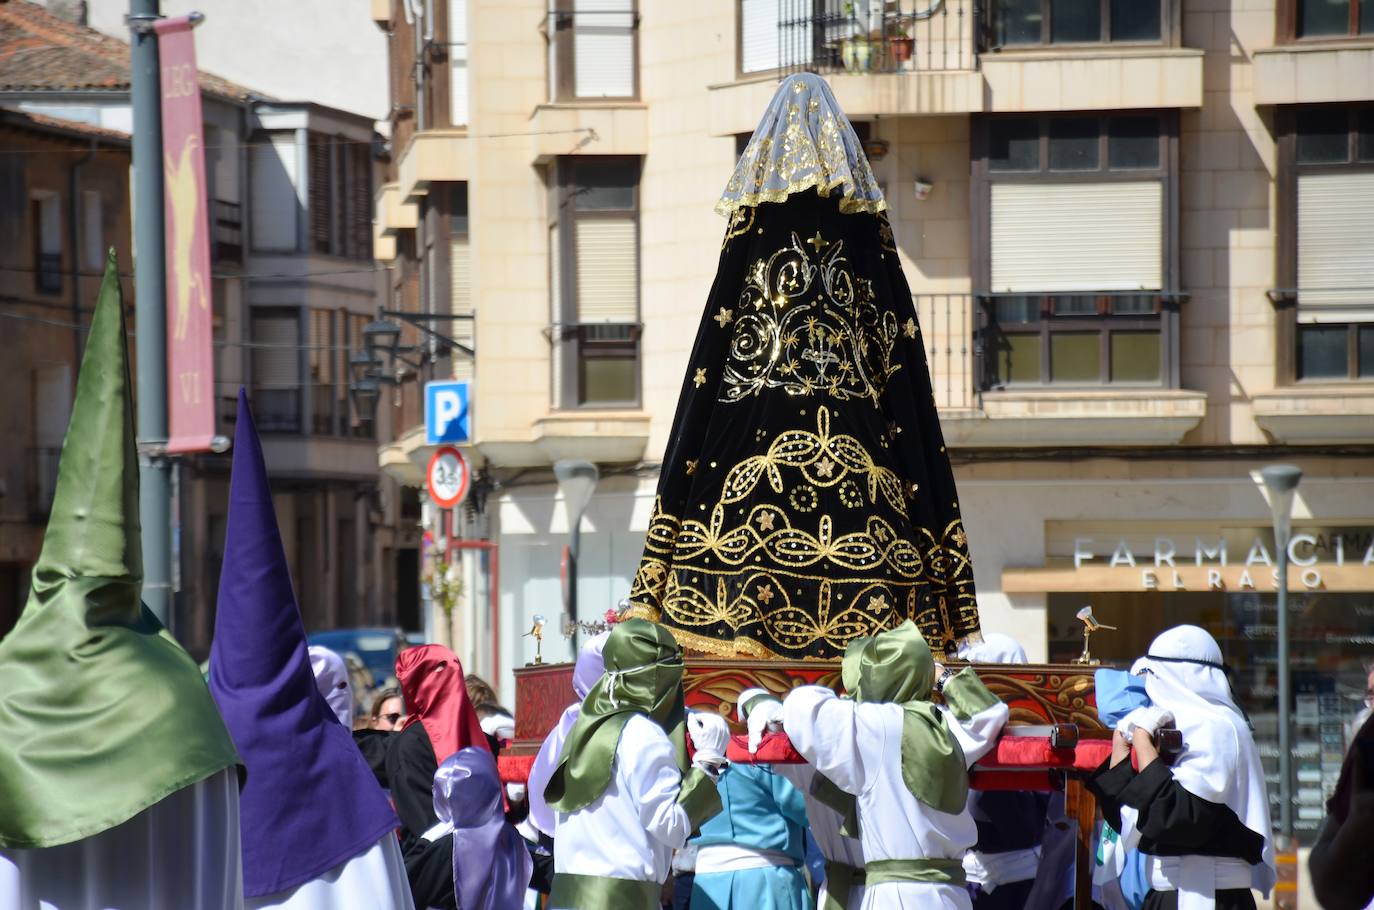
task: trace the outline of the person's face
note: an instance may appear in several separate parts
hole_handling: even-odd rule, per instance
[[[374,718],[372,726],[375,730],[392,731],[399,730],[405,718],[402,700],[397,697],[392,697],[385,700],[381,705],[381,709]]]
[[[1364,702],[1367,708],[1374,708],[1374,670],[1371,670],[1368,676]]]

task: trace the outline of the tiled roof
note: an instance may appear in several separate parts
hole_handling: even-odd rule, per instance
[[[0,0],[0,91],[38,91],[127,90],[130,84],[129,47],[125,42],[54,16],[44,7],[26,0]],[[200,83],[204,93],[231,100],[242,100],[251,95],[265,97],[260,93],[201,70]]]
[[[0,126],[7,126],[22,129],[35,129],[42,132],[55,133],[80,137],[93,137],[124,144],[129,143],[130,135],[124,132],[79,121],[75,121],[41,114],[4,108],[0,108]]]

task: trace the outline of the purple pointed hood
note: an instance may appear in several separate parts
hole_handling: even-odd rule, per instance
[[[261,446],[246,397],[240,390],[226,538],[210,664],[209,686],[248,773],[240,799],[245,897],[259,897],[291,889],[370,849],[383,835],[399,826],[395,815],[358,748],[317,689],[273,507]]]

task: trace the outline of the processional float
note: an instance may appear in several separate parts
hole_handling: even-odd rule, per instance
[[[936,654],[953,664],[961,647],[981,638],[972,567],[950,461],[943,442],[920,327],[879,186],[856,135],[824,80],[806,73],[784,80],[736,167],[716,210],[728,219],[718,270],[690,356],[639,567],[625,612],[663,623],[686,651],[686,703],[691,708],[717,711],[733,722],[739,693],[758,686],[780,695],[801,684],[840,687],[839,660],[849,642],[913,620]],[[973,665],[984,683],[1011,707],[1008,731],[971,774],[975,789],[1065,790],[1066,814],[1079,825],[1076,906],[1088,906],[1095,806],[1079,779],[1108,753],[1110,732],[1098,722],[1086,635],[1098,627],[1087,621],[1081,661],[1065,665]],[[523,779],[539,746],[568,704],[573,664],[537,664],[516,670],[516,741],[502,762],[507,779]],[[731,760],[797,760],[783,734],[772,734],[753,758],[738,737]]]

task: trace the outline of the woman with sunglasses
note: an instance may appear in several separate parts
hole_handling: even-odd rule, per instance
[[[388,732],[400,731],[406,717],[400,690],[395,688],[388,688],[379,693],[374,700],[371,714],[370,729]]]

